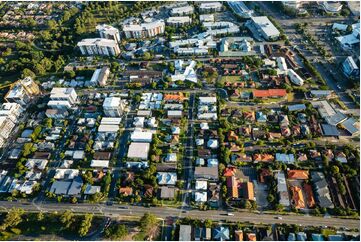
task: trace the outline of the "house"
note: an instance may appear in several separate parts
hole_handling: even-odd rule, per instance
[[[141,131],[136,130],[132,132],[131,137],[130,136],[131,141],[136,142],[141,142],[150,143],[152,140],[152,136],[153,136],[152,132],[142,131]]]
[[[334,155],[331,149],[327,149],[322,152],[323,158],[324,156],[326,160],[330,162],[331,161],[333,161],[334,157]]]
[[[232,130],[227,133],[227,137],[228,141],[237,141],[238,139],[239,138],[233,130]]]
[[[256,238],[256,234],[254,233],[247,233],[247,240],[250,241],[256,241],[257,239]]]
[[[287,175],[289,180],[290,179],[303,180],[307,180],[309,177],[309,172],[305,170],[288,170]]]
[[[207,190],[208,186],[208,185],[207,181],[201,180],[196,180],[195,185],[195,189],[198,190]]]
[[[312,189],[312,186],[310,184],[306,184],[306,182],[303,186],[304,191],[306,196],[306,201],[308,208],[314,208],[316,204]]]
[[[274,161],[274,156],[270,154],[254,154],[253,156],[253,160],[255,163],[262,162],[270,162]]]
[[[127,157],[133,159],[147,160],[150,147],[150,145],[149,143],[137,142],[132,142],[129,146]]]
[[[190,241],[192,240],[191,236],[192,232],[192,226],[190,225],[179,225],[179,241]]]
[[[260,183],[264,183],[272,177],[272,173],[269,169],[265,168],[261,168],[258,175],[258,180]]]
[[[130,187],[120,187],[119,190],[119,194],[121,194],[121,195],[126,197],[132,195],[133,193],[133,189]]]
[[[345,153],[341,151],[337,152],[336,152],[335,156],[335,160],[340,162],[343,163],[347,163],[348,161]]]
[[[254,186],[252,182],[245,182],[241,184],[241,187],[243,191],[243,196],[245,199],[254,201],[255,200],[254,193]]]
[[[211,228],[200,227],[196,227],[198,228],[195,228],[195,241],[198,241],[203,240],[201,241],[207,240],[211,240]]]
[[[277,161],[287,164],[293,164],[295,162],[295,158],[293,154],[288,154],[276,153],[276,161]]]
[[[173,172],[158,172],[157,175],[157,180],[159,185],[175,185],[177,180],[177,174]]]
[[[304,198],[301,187],[297,186],[290,186],[291,198],[291,203],[294,207],[298,209],[302,209],[305,208],[305,203]]]
[[[109,166],[109,160],[92,160],[90,166],[90,167],[99,168],[108,168]]]
[[[267,122],[267,115],[262,112],[256,112],[256,116],[257,122],[259,122],[263,123]]]
[[[214,149],[218,148],[219,144],[218,146],[218,140],[214,139],[209,139],[207,143],[207,147],[213,149]]]
[[[177,154],[175,153],[168,153],[165,158],[164,161],[167,162],[177,162]]]
[[[342,123],[341,122],[341,127],[342,127],[352,136],[358,135],[359,133],[359,125],[355,120],[354,118],[348,118],[347,120]]]
[[[170,200],[174,199],[176,190],[177,189],[165,186],[161,186],[159,189],[159,197],[162,199],[172,199]]]
[[[230,235],[229,228],[227,227],[219,226],[221,227],[214,228],[213,231],[213,239],[219,241],[223,241],[230,240]]]
[[[289,195],[287,186],[286,181],[285,175],[283,171],[278,171],[280,172],[276,173],[277,181],[277,190],[280,200],[279,198],[279,203],[286,207],[289,207],[290,205]]]
[[[205,179],[214,181],[218,181],[218,167],[195,167],[194,178],[197,179]]]
[[[84,194],[85,195],[93,195],[100,192],[101,191],[101,187],[99,186],[95,186],[88,184],[87,185],[85,189]]]
[[[184,95],[182,94],[184,93],[180,93],[176,94],[164,94],[164,96],[163,100],[168,103],[181,103],[186,99]]]
[[[252,93],[253,98],[282,98],[286,97],[287,93],[285,89],[270,89],[266,90],[253,90]]]
[[[253,111],[249,111],[248,113],[248,111],[244,111],[243,114],[243,116],[246,121],[250,121],[251,122],[255,121],[255,113]]]
[[[228,191],[228,195],[230,198],[237,199],[239,196],[239,183],[236,177],[234,176],[230,176],[226,178],[227,189]]]
[[[171,119],[178,119],[182,118],[183,114],[184,113],[180,110],[168,110],[167,113],[167,117]]]
[[[194,194],[194,198],[195,202],[200,203],[208,202],[207,201],[207,192],[205,191],[196,191]]]
[[[235,241],[243,241],[243,231],[241,230],[235,230],[234,235]]]

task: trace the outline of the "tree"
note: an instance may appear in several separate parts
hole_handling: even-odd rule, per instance
[[[335,165],[334,164],[331,168],[331,172],[334,177],[336,174],[339,174],[339,167]]]
[[[213,223],[212,220],[209,219],[205,219],[204,224],[205,227],[207,228],[211,228]]]
[[[90,228],[92,224],[93,216],[92,214],[85,214],[84,218],[81,223],[80,226],[80,227],[78,232],[80,237],[82,237],[86,236],[89,231]]]
[[[114,240],[122,240],[128,233],[128,231],[124,224],[114,224],[105,229],[104,234],[105,232],[105,237]]]
[[[61,215],[60,220],[60,221],[64,227],[64,228],[69,229],[71,227],[75,220],[75,216],[74,216],[73,212],[69,211],[71,210],[67,210]]]
[[[54,62],[54,67],[56,72],[58,72],[62,67],[65,63],[65,61],[62,56],[57,57],[59,58]]]
[[[4,231],[8,228],[12,228],[12,227],[16,226],[23,221],[22,216],[24,214],[24,210],[19,208],[11,208],[8,213],[7,213],[5,218],[0,226],[0,231]]]
[[[27,68],[23,69],[21,76],[23,78],[30,76],[31,78],[35,78],[36,76],[34,72]]]
[[[248,200],[246,200],[243,205],[244,208],[247,209],[251,209],[252,207],[252,205],[250,201]]]
[[[33,143],[25,143],[23,147],[23,157],[26,157],[32,153],[32,151]]]
[[[158,221],[155,215],[148,213],[146,213],[141,217],[140,222],[140,228],[142,232],[147,233],[148,237],[151,238],[156,238],[159,232]]]
[[[267,200],[269,203],[273,203],[275,199],[274,195],[270,194],[268,194],[267,199]]]

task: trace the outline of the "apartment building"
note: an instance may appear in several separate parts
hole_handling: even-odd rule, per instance
[[[222,3],[218,2],[204,2],[200,4],[199,9],[201,12],[206,13],[221,11],[222,9]]]
[[[53,88],[51,91],[50,96],[50,100],[47,105],[51,109],[63,110],[64,112],[72,107],[76,103],[77,99],[77,95],[74,88]],[[49,117],[53,116],[53,115],[55,111],[51,112],[49,111],[45,113],[50,115],[47,116]]]
[[[19,80],[13,84],[8,92],[5,96],[5,100],[8,102],[14,102],[19,104],[23,106],[25,106],[30,102],[33,97],[40,94],[41,92],[39,87],[34,81],[31,77],[26,77],[26,78]]]
[[[76,103],[77,99],[77,94],[74,88],[58,88],[56,87],[52,89],[50,93],[50,99],[56,101],[54,100],[61,101],[65,101],[69,102],[70,105],[74,105]]]
[[[98,31],[101,38],[117,41],[115,42],[120,43],[121,38],[120,37],[120,33],[118,29],[112,26],[104,24],[100,25],[97,25],[96,28],[97,32]]]
[[[96,69],[94,72],[90,81],[91,84],[94,85],[98,84],[100,86],[105,86],[108,78],[110,74],[110,68],[105,66],[100,69]]]
[[[0,117],[7,117],[15,123],[19,122],[18,121],[18,119],[25,110],[20,104],[16,103],[2,103],[0,107]]]
[[[84,39],[80,41],[77,45],[80,49],[81,53],[84,55],[99,55],[112,56],[116,56],[120,54],[120,49],[118,45],[116,40],[111,39],[97,38],[91,38],[87,39]]]
[[[186,25],[191,23],[192,21],[192,19],[188,16],[180,16],[178,17],[169,17],[166,22],[167,24],[168,25],[173,26],[177,26],[175,27]]]
[[[194,7],[192,6],[187,5],[187,6],[178,7],[174,8],[171,10],[171,14],[172,16],[176,16],[189,15],[194,13]]]
[[[120,117],[122,114],[124,110],[125,106],[121,98],[117,97],[106,97],[103,104],[103,109],[105,116],[112,117]]]
[[[10,135],[12,131],[15,126],[15,124],[11,119],[10,117],[6,116],[1,116],[0,119],[0,148],[3,147]]]
[[[163,34],[165,30],[165,25],[164,20],[157,20],[155,21],[146,23],[136,24],[129,24],[123,25],[123,31],[126,38],[136,38],[134,39],[153,37],[160,34]]]

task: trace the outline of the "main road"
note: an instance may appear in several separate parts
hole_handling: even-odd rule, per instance
[[[232,212],[234,216],[227,216],[227,210],[210,210],[206,211],[194,210],[184,210],[181,208],[157,207],[125,206],[127,207],[114,205],[111,206],[103,204],[75,204],[53,203],[27,203],[4,201],[0,201],[0,210],[6,211],[12,207],[21,208],[30,212],[37,212],[41,211],[47,213],[62,212],[68,210],[70,210],[77,214],[92,213],[105,216],[114,217],[140,217],[145,213],[149,212],[154,214],[160,218],[174,217],[175,218],[188,217],[201,220],[208,219],[215,221],[246,222],[258,224],[260,223],[267,224],[273,224],[277,223],[288,224],[296,224],[306,226],[318,226],[338,227],[336,228],[345,227],[352,229],[358,229],[360,221],[355,219],[345,219],[329,217],[321,217],[297,215],[282,215],[282,219],[278,219],[273,215],[263,213],[259,214],[248,212]]]

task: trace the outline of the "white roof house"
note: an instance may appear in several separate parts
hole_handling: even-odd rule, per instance
[[[48,162],[48,160],[44,159],[28,159],[27,163],[24,165],[28,168],[31,169],[38,168],[36,169],[44,170],[45,169]]]
[[[217,102],[217,98],[215,97],[199,97],[199,100],[200,104],[215,104]]]
[[[69,179],[69,180],[73,179],[80,174],[78,169],[56,169],[54,177],[54,179]]]
[[[218,148],[219,144],[218,145],[218,140],[214,139],[209,139],[207,143],[207,147],[214,149]]]
[[[180,127],[177,126],[173,126],[172,128],[171,126],[171,130],[172,134],[180,134]]]
[[[282,72],[283,72],[287,71],[288,67],[287,69],[287,65],[284,57],[277,57],[276,60],[278,69]]]
[[[139,142],[140,143],[132,142],[129,146],[127,158],[133,158],[137,159],[146,160],[148,159],[149,149],[150,149],[150,145],[149,143]]]
[[[105,125],[101,124],[100,126],[99,124],[98,131],[100,133],[114,133],[118,132],[119,128],[119,125]]]
[[[200,128],[203,130],[208,130],[209,128],[209,126],[207,122],[203,122],[200,124]]]
[[[196,139],[196,145],[199,146],[203,145],[204,143],[204,139]]]
[[[208,189],[208,185],[207,181],[201,180],[196,180],[195,185],[195,189],[198,190],[206,190]]]
[[[288,75],[290,79],[290,81],[296,85],[301,86],[304,84],[304,80],[292,69],[289,69],[288,71]]]
[[[207,192],[205,191],[202,192],[198,191],[194,193],[195,197],[195,202],[207,202]]]
[[[101,186],[94,186],[89,184],[88,183],[84,192],[85,195],[92,195],[96,193],[99,193],[101,190]]]
[[[136,142],[145,142],[150,143],[152,140],[152,135],[154,135],[150,132],[144,131],[146,132],[142,131],[134,131],[133,133],[132,131],[131,137],[131,141]]]
[[[177,174],[174,172],[158,172],[157,175],[158,184],[161,185],[175,185],[177,180]]]
[[[288,190],[286,182],[285,174],[283,171],[279,171],[277,174],[277,183],[278,181],[277,187],[277,191],[279,194],[280,198],[279,203],[287,207],[290,206],[290,202],[289,197]]]
[[[113,117],[102,117],[100,124],[103,125],[120,125],[122,119],[121,118]]]
[[[165,158],[165,162],[177,162],[177,154],[175,153],[168,153]]]
[[[109,160],[92,160],[90,166],[90,167],[99,168],[108,168],[109,166]]]
[[[144,125],[145,117],[135,117],[133,123],[134,126],[137,127],[144,127]]]

